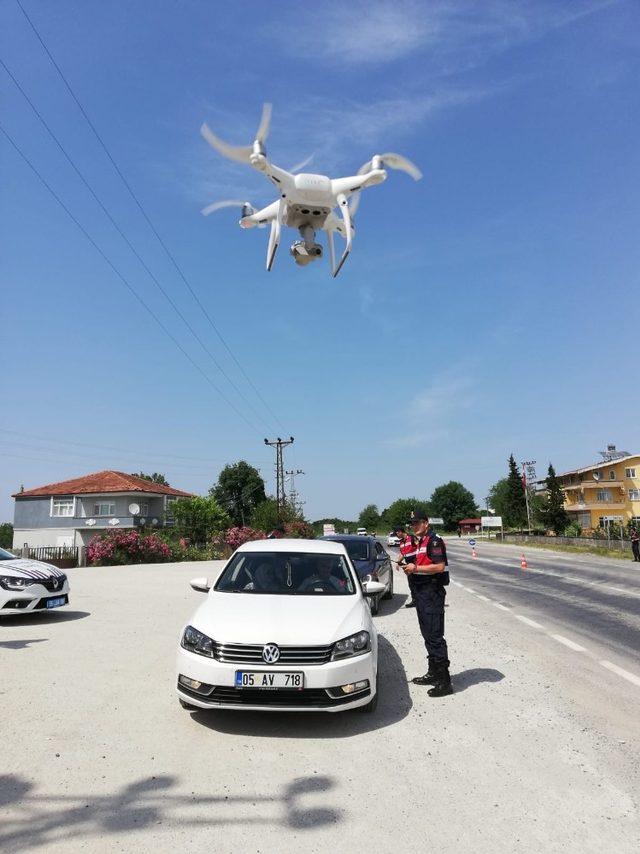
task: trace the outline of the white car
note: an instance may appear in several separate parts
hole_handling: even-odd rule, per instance
[[[205,578],[191,580],[192,588],[209,593],[182,632],[177,658],[177,692],[182,706],[189,709],[237,709],[335,712],[355,708],[373,712],[377,704],[377,634],[365,596],[382,594],[385,586],[377,582],[361,583],[342,543],[294,539],[252,541],[240,547],[229,560],[212,587]]]
[[[366,528],[360,527],[361,528],[357,528],[356,533],[357,535],[362,536],[366,536],[368,535],[367,530]]]
[[[0,548],[0,616],[17,615],[29,613],[38,613],[69,604],[69,585],[67,577],[64,572],[52,565],[36,560],[19,558],[7,550]]]
[[[387,547],[398,547],[400,544],[400,540],[394,532],[389,532],[387,539]]]

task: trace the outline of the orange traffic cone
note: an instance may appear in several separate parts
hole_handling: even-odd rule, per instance
[[[528,567],[527,561],[526,561],[524,553],[523,554],[522,552],[521,557],[520,565],[522,569],[527,569]]]
[[[477,554],[475,548],[472,548],[472,559],[477,559]]]

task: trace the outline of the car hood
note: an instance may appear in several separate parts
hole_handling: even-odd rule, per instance
[[[281,645],[326,645],[365,628],[365,601],[358,595],[333,596],[279,595],[241,593],[217,593],[213,591],[195,613],[191,623],[196,628],[219,642],[228,643],[261,644],[272,642]]]
[[[43,562],[24,558],[17,558],[14,560],[4,560],[0,561],[0,575],[22,578],[43,579],[53,577],[51,576],[60,577],[65,574],[56,567]]]

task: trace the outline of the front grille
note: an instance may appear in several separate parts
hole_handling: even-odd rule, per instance
[[[61,591],[63,587],[66,580],[66,575],[61,575],[56,577],[52,576],[42,580],[38,580],[36,583],[40,584],[45,587],[48,591],[54,592],[57,591]]]
[[[349,695],[335,699],[330,697],[325,689],[308,689],[296,690],[284,689],[270,690],[248,689],[238,689],[231,687],[216,686],[208,697],[188,689],[185,685],[179,684],[179,690],[183,693],[201,701],[224,705],[253,705],[285,708],[300,707],[331,707],[343,705],[370,694],[370,690],[353,695]]]
[[[325,646],[312,647],[308,646],[280,646],[280,657],[274,665],[321,665],[327,663],[330,659],[333,644]],[[265,665],[262,655],[263,645],[249,645],[229,643],[225,644],[214,642],[214,658],[223,663],[254,664]]]

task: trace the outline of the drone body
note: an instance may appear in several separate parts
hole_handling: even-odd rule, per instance
[[[200,132],[213,148],[228,158],[247,164],[263,174],[276,187],[278,199],[257,212],[249,203],[232,200],[214,203],[201,211],[205,215],[224,207],[239,206],[243,209],[239,223],[242,228],[263,227],[270,224],[266,269],[271,270],[281,238],[282,226],[298,229],[301,238],[292,244],[290,252],[298,265],[305,266],[323,255],[322,246],[316,240],[316,231],[323,230],[327,237],[332,275],[336,277],[350,253],[355,232],[353,218],[359,203],[360,192],[364,189],[382,183],[387,177],[385,166],[405,171],[417,180],[422,176],[417,167],[405,158],[396,154],[377,155],[361,167],[357,175],[334,179],[318,174],[288,172],[276,166],[267,159],[264,143],[269,129],[271,108],[268,104],[263,107],[263,116],[253,145],[245,147],[230,146],[213,134],[205,123]],[[335,231],[345,240],[345,247],[340,260],[336,266],[334,239]]]

